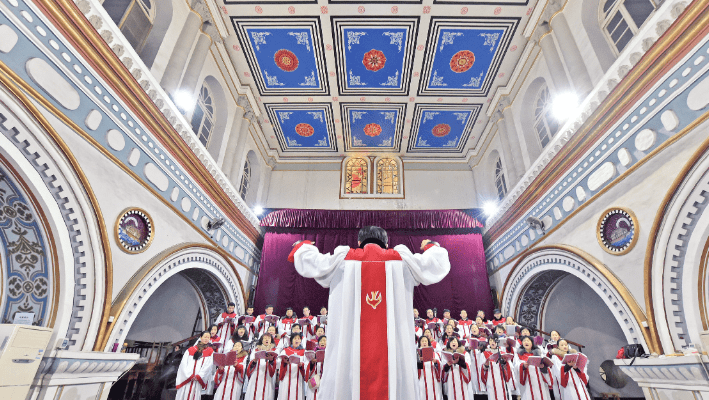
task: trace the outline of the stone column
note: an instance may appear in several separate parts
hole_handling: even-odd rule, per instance
[[[179,36],[177,42],[169,59],[164,73],[161,80],[160,84],[165,91],[169,94],[173,94],[177,88],[181,79],[189,54],[196,37],[199,33],[200,24],[201,22],[199,17],[195,12],[190,12]]]
[[[234,161],[238,140],[240,136],[240,130],[242,126],[242,122],[245,111],[242,104],[242,100],[247,98],[244,96],[239,96],[237,103],[240,107],[236,108],[232,123],[231,128],[224,153],[224,156],[221,165],[222,170],[226,174],[228,174]]]
[[[493,116],[493,118],[497,119],[498,133],[502,146],[501,150],[502,150],[503,161],[507,171],[506,177],[508,192],[519,181],[520,177],[517,172],[517,168],[514,164],[514,156],[512,152],[509,137],[503,115],[498,111]]]
[[[576,89],[578,98],[582,99],[594,88],[584,60],[578,48],[566,19],[562,13],[558,13],[551,21],[552,34],[559,44],[564,61],[571,77],[572,83]]]
[[[237,190],[239,189],[237,180],[240,176],[242,171],[246,156],[246,152],[244,152],[245,142],[249,135],[249,129],[252,119],[256,117],[250,107],[245,113],[239,132],[240,132],[236,146],[233,150],[235,154],[233,163],[228,176],[234,186]]]
[[[180,88],[188,93],[194,93],[197,88],[198,81],[210,49],[212,42],[211,37],[206,33],[200,33],[198,36],[196,45],[183,76]],[[211,25],[208,23],[204,23],[203,28],[204,32],[208,32],[208,30]]]
[[[569,81],[567,75],[556,47],[554,41],[548,22],[544,21],[536,30],[539,38],[539,44],[542,50],[543,55],[549,69],[555,89],[556,93],[562,93],[568,91],[570,87]]]
[[[525,156],[523,149],[522,142],[524,139],[524,135],[519,132],[516,126],[508,98],[504,97],[500,104],[500,110],[502,113],[510,147],[513,157],[513,163],[518,177],[522,177],[526,172],[527,167],[524,162]],[[523,148],[527,148],[526,142]]]

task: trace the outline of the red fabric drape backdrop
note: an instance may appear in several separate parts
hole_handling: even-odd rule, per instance
[[[454,317],[458,317],[460,310],[466,309],[471,318],[479,308],[491,315],[493,305],[486,268],[481,233],[472,233],[470,220],[465,224],[459,224],[457,228],[402,230],[387,228],[390,223],[382,224],[388,231],[390,248],[402,243],[417,253],[422,240],[427,239],[437,241],[448,250],[451,263],[451,272],[438,284],[416,287],[414,293],[414,305],[423,316],[426,308],[438,308],[438,316],[442,315],[443,309],[450,309]],[[253,302],[256,313],[261,314],[267,304],[274,305],[276,315],[284,315],[286,307],[291,307],[301,316],[304,305],[310,307],[314,315],[318,314],[321,306],[327,306],[329,292],[314,280],[301,277],[286,259],[295,241],[307,239],[313,241],[321,252],[331,252],[339,245],[357,246],[357,229],[325,229],[317,226],[336,225],[338,214],[330,214],[330,223],[321,222],[315,227],[298,227],[291,225],[287,228],[277,228],[273,218],[264,218],[262,225],[269,225],[263,244],[260,274]],[[443,211],[449,218],[451,211]],[[302,210],[307,213],[320,210]],[[291,214],[301,210],[288,210]]]

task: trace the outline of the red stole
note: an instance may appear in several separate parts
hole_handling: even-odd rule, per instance
[[[361,261],[361,301],[360,330],[360,399],[375,400],[385,400],[389,398],[387,321],[386,286],[386,261],[401,260],[400,255],[394,250],[385,250],[375,244],[368,244],[362,249],[351,249],[345,260]]]

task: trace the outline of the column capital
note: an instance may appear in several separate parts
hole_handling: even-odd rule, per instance
[[[539,43],[540,39],[545,35],[551,32],[551,29],[548,20],[542,20],[539,24],[534,31],[533,35],[531,36],[530,40],[535,43]]]
[[[245,95],[239,95],[237,101],[237,105],[245,109],[245,110],[249,110],[250,108],[250,102],[247,96]]]

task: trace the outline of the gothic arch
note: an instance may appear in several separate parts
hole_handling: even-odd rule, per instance
[[[72,153],[54,127],[59,121],[51,122],[45,118],[20,89],[0,77],[0,153],[6,164],[15,170],[18,177],[27,184],[28,191],[37,199],[37,209],[47,216],[47,235],[53,238],[56,263],[52,270],[55,289],[54,294],[55,319],[46,325],[54,328],[52,343],[58,338],[69,338],[69,350],[89,350],[93,348],[100,328],[108,316],[105,299],[111,296],[112,268],[108,236],[98,203],[87,180]]]
[[[637,343],[649,348],[647,334],[642,326],[646,319],[644,314],[633,297],[615,275],[601,263],[590,255],[574,247],[563,245],[552,245],[534,248],[520,259],[511,270],[504,285],[501,308],[504,315],[514,315],[519,322],[538,326],[547,295],[559,280],[570,274],[575,276],[591,287],[607,305],[625,334],[628,343]]]
[[[645,283],[646,303],[657,346],[666,353],[673,353],[680,350],[689,343],[701,343],[700,333],[708,329],[706,315],[706,296],[701,289],[706,287],[707,245],[709,237],[709,212],[706,212],[709,201],[709,140],[703,143],[682,170],[666,195],[658,211],[649,236],[645,262]]]
[[[111,309],[112,322],[101,346],[103,351],[112,351],[113,343],[123,343],[133,323],[143,307],[157,288],[169,278],[179,273],[189,279],[200,288],[202,297],[207,301],[209,315],[212,320],[225,308],[227,302],[235,302],[237,312],[244,312],[246,297],[243,284],[232,262],[217,249],[207,245],[188,243],[167,249],[139,269],[123,288],[113,302]]]

